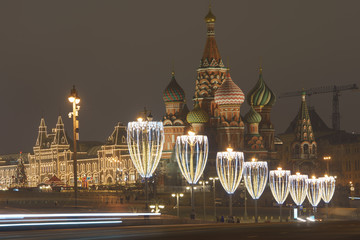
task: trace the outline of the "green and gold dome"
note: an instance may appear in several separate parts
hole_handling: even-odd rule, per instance
[[[262,69],[260,67],[259,79],[257,83],[253,89],[248,93],[247,100],[249,105],[252,106],[272,106],[275,104],[276,98],[275,94],[272,91],[265,83],[263,79],[262,73]]]
[[[188,113],[186,119],[188,123],[204,123],[208,122],[209,118],[209,116],[207,112],[200,108],[200,106],[198,102],[196,102],[196,103],[193,110]]]
[[[255,110],[251,105],[249,112],[244,116],[244,121],[250,124],[253,123],[260,123],[262,119],[261,115],[257,112]]]

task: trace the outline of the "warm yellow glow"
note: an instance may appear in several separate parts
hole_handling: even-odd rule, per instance
[[[153,209],[154,207],[155,209],[155,205],[150,205],[149,207]]]
[[[199,180],[199,184],[202,184],[204,182],[200,181]]]
[[[227,147],[227,152],[233,152],[233,150],[230,146],[228,149]]]
[[[138,122],[142,122],[143,120],[144,119],[140,117],[138,118],[137,119]]]
[[[314,176],[313,174],[312,179],[316,179],[315,174]]]
[[[255,162],[256,160],[256,158],[252,158],[252,162]]]
[[[180,193],[180,197],[183,197],[185,195],[182,193]]]
[[[331,160],[331,156],[324,156],[323,159],[326,160]]]
[[[175,194],[170,195],[173,197],[174,197],[177,195]]]
[[[76,98],[75,101],[76,104],[79,104],[80,103],[80,99],[78,98]]]
[[[189,131],[188,134],[190,136],[195,136],[195,132],[191,131]]]
[[[296,175],[300,175],[300,172],[296,172]]]
[[[329,176],[325,174],[325,177],[327,177]]]
[[[166,206],[162,205],[157,206],[161,209],[162,209]]]
[[[282,170],[282,168],[280,167],[278,167],[277,170]]]
[[[69,102],[73,103],[75,100],[76,99],[72,96],[71,96],[68,98]]]

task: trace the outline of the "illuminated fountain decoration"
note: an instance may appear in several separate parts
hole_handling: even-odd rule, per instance
[[[322,198],[326,205],[327,217],[328,219],[328,204],[331,200],[334,194],[335,190],[335,183],[336,181],[334,177],[325,175],[325,177],[319,179],[323,180],[321,181],[322,185],[321,190],[322,188],[322,195],[321,193]]]
[[[322,179],[316,178],[314,175],[311,179],[307,179],[308,184],[307,197],[311,205],[313,206],[314,214],[315,215],[317,206],[321,200],[322,192]]]
[[[148,211],[148,178],[152,177],[153,174],[157,167],[161,157],[164,141],[164,130],[162,122],[148,121],[143,121],[140,117],[138,121],[130,122],[128,123],[127,134],[127,142],[129,151],[132,161],[138,172],[145,180],[145,187],[146,203],[145,207]]]
[[[298,173],[297,171],[296,175],[292,175],[289,177],[290,185],[290,194],[295,204],[299,207],[301,206],[305,199],[307,194],[308,185],[307,178],[308,180],[308,175],[300,175],[299,171]]]
[[[233,152],[233,149],[229,148],[224,152],[217,152],[216,164],[217,174],[224,189],[229,195],[229,209],[230,217],[232,217],[232,196],[238,187],[240,183],[243,172],[244,156],[243,152]]]
[[[253,158],[251,162],[245,162],[244,165],[244,180],[247,190],[250,195],[255,201],[255,220],[256,224],[258,222],[257,209],[257,199],[259,199],[263,192],[265,188],[267,182],[268,176],[268,167],[267,162],[258,162]]]
[[[175,151],[176,158],[181,172],[184,177],[191,187],[191,206],[192,208],[190,218],[195,219],[194,197],[193,190],[193,185],[197,183],[203,172],[205,168],[207,162],[208,154],[208,140],[207,136],[201,135],[195,135],[195,133],[191,131],[186,135],[178,136],[176,140]]]
[[[289,193],[290,189],[290,183],[289,178],[291,174],[291,170],[282,170],[282,168],[278,168],[277,170],[271,170],[269,173],[269,182],[271,191],[274,198],[279,205],[280,207],[280,222],[282,222],[282,205],[285,201]]]

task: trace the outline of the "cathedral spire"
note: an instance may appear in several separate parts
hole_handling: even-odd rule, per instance
[[[215,38],[215,26],[216,18],[214,14],[212,13],[211,8],[211,4],[209,7],[209,11],[205,18],[206,26],[207,24],[207,38],[205,47],[200,67],[224,67],[224,65],[219,52]]]

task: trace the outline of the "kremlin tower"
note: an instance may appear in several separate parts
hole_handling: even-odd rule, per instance
[[[295,130],[295,139],[291,145],[293,168],[294,171],[299,171],[304,172],[309,174],[312,173],[315,167],[315,163],[314,161],[317,157],[317,143],[316,143],[311,123],[307,105],[306,100],[306,94],[303,90],[301,105],[297,116],[297,120]]]

